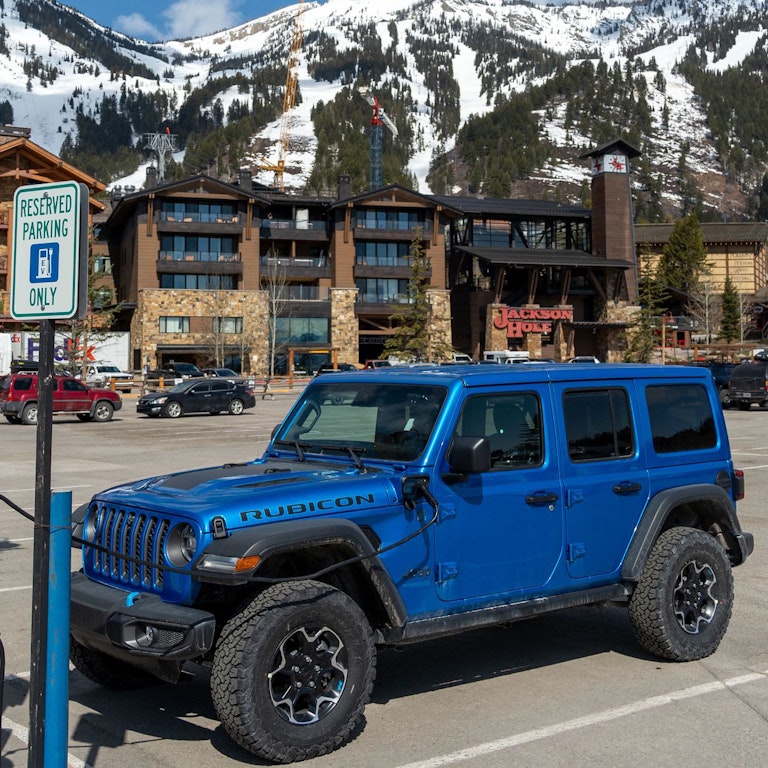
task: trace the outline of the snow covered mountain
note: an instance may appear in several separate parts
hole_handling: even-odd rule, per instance
[[[402,169],[420,190],[485,192],[495,149],[487,146],[483,177],[477,178],[477,157],[467,154],[471,134],[488,129],[481,116],[498,114],[521,93],[537,92],[530,106],[536,120],[535,142],[542,147],[531,172],[503,177],[510,193],[522,190],[522,175],[573,199],[587,178],[588,168],[578,155],[601,140],[597,130],[610,106],[584,104],[590,97],[582,81],[569,83],[568,73],[596,71],[595,80],[613,78],[642,114],[613,115],[613,124],[649,156],[650,167],[640,185],[660,184],[657,193],[667,210],[685,203],[684,177],[699,190],[701,204],[725,217],[745,215],[750,192],[763,180],[768,143],[747,146],[741,139],[741,99],[721,125],[708,90],[733,73],[758,77],[768,44],[767,0],[658,0],[542,5],[510,0],[391,0],[373,4],[357,0],[298,3],[234,28],[201,38],[152,44],[122,36],[51,0],[0,0],[0,121],[32,128],[32,140],[55,153],[97,144],[99,127],[116,140],[142,148],[144,133],[168,130],[179,136],[180,149],[193,146],[198,155],[206,136],[249,114],[254,133],[245,138],[218,132],[215,161],[204,170],[232,176],[235,165],[250,165],[259,181],[271,183],[271,174],[259,168],[276,162],[281,129],[289,136],[285,181],[288,188],[317,187],[320,169],[328,176],[342,169],[343,144],[353,140],[364,153],[360,164],[367,172],[367,132],[371,111],[356,89],[365,84],[378,96],[399,129],[397,140],[385,133],[385,145],[398,149]],[[290,48],[299,24],[303,36],[295,70],[298,80],[296,104],[283,122],[280,112]],[[451,166],[450,174],[434,174],[439,164]],[[338,125],[338,137],[321,125]],[[756,94],[751,107],[763,107]]]

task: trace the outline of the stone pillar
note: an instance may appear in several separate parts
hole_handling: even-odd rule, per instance
[[[453,348],[451,327],[450,296],[450,291],[438,289],[427,289],[427,296],[431,309],[431,324],[433,336],[433,340],[436,345],[445,346]]]
[[[357,318],[355,312],[355,304],[358,292],[356,288],[329,288],[329,294],[331,309],[331,325],[330,346],[339,348],[339,362],[359,362],[359,332]]]
[[[501,329],[496,327],[494,322],[499,315],[499,310],[506,307],[506,305],[494,304],[488,304],[487,307],[485,340],[486,340],[486,350],[506,350],[508,346],[507,331],[506,327]],[[482,350],[481,350],[479,359],[483,359]]]
[[[623,361],[632,332],[631,327],[635,323],[637,316],[641,309],[639,305],[631,304],[627,302],[621,301],[616,303],[608,302],[603,309],[601,320],[607,323],[621,323],[622,326],[606,329],[605,348],[605,362],[618,362]]]

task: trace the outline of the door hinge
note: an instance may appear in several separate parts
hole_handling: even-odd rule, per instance
[[[568,544],[567,551],[568,561],[574,561],[578,559],[586,556],[586,548],[584,543],[578,542],[576,543]]]
[[[458,577],[458,567],[456,562],[445,562],[443,563],[437,563],[435,571],[437,582],[442,582]]]

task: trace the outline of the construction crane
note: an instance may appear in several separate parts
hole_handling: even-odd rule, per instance
[[[365,85],[357,90],[372,108],[372,117],[370,123],[370,183],[372,191],[383,187],[382,172],[382,155],[383,129],[385,125],[394,136],[398,137],[398,131],[396,127],[386,114],[378,99]]]
[[[293,29],[291,38],[281,118],[280,137],[278,147],[278,158],[275,164],[260,164],[260,169],[274,172],[274,185],[281,191],[285,191],[284,174],[290,138],[290,113],[295,104],[298,81],[298,62],[303,40],[303,31],[301,23],[301,16],[304,11],[304,0],[299,0],[299,6],[293,21]]]

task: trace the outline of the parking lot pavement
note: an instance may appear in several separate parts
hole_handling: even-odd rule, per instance
[[[636,643],[624,610],[612,607],[575,609],[509,625],[380,652],[377,682],[363,731],[342,750],[304,764],[325,768],[420,768],[597,767],[714,768],[737,763],[745,768],[763,768],[768,747],[768,592],[764,586],[768,565],[768,410],[725,412],[736,465],[745,470],[747,497],[739,506],[742,524],[755,535],[756,551],[747,563],[734,571],[736,596],[731,626],[718,652],[704,661],[683,664],[666,663],[643,653]],[[291,406],[296,394],[280,393],[240,416],[190,416],[175,420],[139,418],[129,400],[111,424],[86,424],[58,417],[54,420],[53,487],[72,489],[76,505],[86,501],[95,490],[121,481],[179,469],[245,460],[260,455],[274,426]],[[233,745],[219,726],[210,700],[207,670],[194,666],[187,682],[125,692],[100,689],[73,671],[70,680],[68,763],[73,768],[89,766],[186,768],[191,762],[219,767],[263,764]],[[1,768],[19,768],[27,763],[26,739],[29,720],[30,619],[33,530],[31,524],[2,505],[0,515],[0,633],[6,652]],[[36,429],[2,422],[0,432],[3,457],[0,491],[28,510],[33,508]]]

